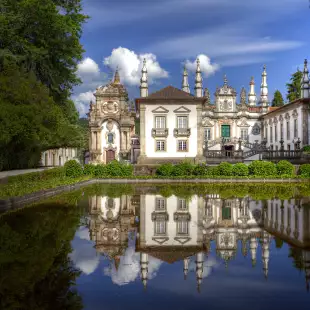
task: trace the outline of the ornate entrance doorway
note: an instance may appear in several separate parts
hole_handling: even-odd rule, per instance
[[[234,148],[234,146],[232,145],[226,145],[224,146],[225,152],[225,156],[228,157],[232,157],[232,153],[234,152],[232,152]]]
[[[106,163],[108,163],[114,160],[115,160],[115,151],[111,150],[107,150],[106,153]]]

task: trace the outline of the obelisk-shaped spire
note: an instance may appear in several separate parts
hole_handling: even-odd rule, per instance
[[[140,252],[140,262],[141,274],[141,278],[144,288],[148,287],[147,286],[148,276],[148,254]]]
[[[200,292],[201,284],[202,284],[203,270],[204,258],[204,254],[203,252],[199,252],[196,257],[196,272],[197,288],[198,292]]]
[[[262,75],[262,80],[260,90],[260,102],[261,106],[265,107],[268,106],[268,91],[267,78],[266,65],[264,65]]]
[[[120,84],[120,78],[119,71],[118,67],[117,67],[115,72],[113,84]]]
[[[303,74],[301,82],[301,98],[310,98],[310,93],[309,76],[309,71],[307,65],[307,59],[305,59],[304,62],[304,67]]]
[[[148,83],[147,72],[146,63],[146,59],[143,60],[142,75],[140,81],[140,97],[147,97],[148,95]]]
[[[195,96],[198,97],[203,97],[202,77],[200,66],[200,61],[198,57],[196,62],[197,64],[196,72],[195,83]]]
[[[252,75],[250,83],[249,86],[250,84],[250,89],[248,95],[248,102],[249,106],[256,106],[257,96],[256,98],[255,89],[255,85],[254,78]]]
[[[190,93],[190,90],[188,80],[188,73],[185,66],[184,67],[183,75],[182,86],[182,90],[185,92]]]

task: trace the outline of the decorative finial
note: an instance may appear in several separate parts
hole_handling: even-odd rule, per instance
[[[266,64],[264,64],[263,69],[265,72],[266,68]]]
[[[254,85],[255,84],[254,79],[253,75],[252,77],[251,75],[250,85]]]
[[[116,84],[120,84],[120,80],[119,71],[118,72],[119,68],[117,65],[114,77],[114,82],[112,83]]]
[[[305,68],[307,65],[307,59],[305,59],[304,62]]]
[[[224,78],[224,85],[227,85],[227,77],[225,73]]]

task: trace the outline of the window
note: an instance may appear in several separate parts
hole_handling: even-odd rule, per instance
[[[188,127],[188,120],[187,116],[178,116],[177,119],[177,128],[180,129],[187,129]]]
[[[165,235],[166,233],[166,222],[164,221],[155,221],[155,235]]]
[[[187,210],[187,203],[186,199],[179,199],[178,202],[178,209],[181,210]]]
[[[204,138],[205,142],[207,140],[211,140],[211,128],[205,128],[204,135],[205,135]]]
[[[229,138],[230,136],[230,125],[222,125],[221,128],[221,135],[222,137],[226,137]]]
[[[166,117],[164,116],[156,116],[155,119],[155,128],[160,129],[165,129],[166,127]]]
[[[241,139],[243,140],[247,140],[248,138],[248,129],[246,128],[242,128],[240,132],[241,132]]]
[[[297,123],[297,119],[294,119],[294,138],[297,138],[298,136],[298,130]]]
[[[266,125],[265,132],[265,139],[267,139],[268,133],[268,127]]]
[[[282,141],[283,138],[283,123],[281,123],[280,126],[280,137]]]
[[[157,140],[156,143],[156,151],[165,151],[166,149],[166,141],[164,140]]]
[[[274,126],[275,137],[275,141],[276,143],[278,139],[276,138],[278,138],[277,135],[277,125]]]
[[[187,151],[187,141],[185,140],[179,140],[178,143],[178,151]]]
[[[288,122],[287,121],[286,126],[287,134],[286,132],[287,137],[287,141],[288,140],[290,139],[290,123]]]
[[[289,143],[287,146],[287,150],[290,151],[291,149],[291,145]]]
[[[165,210],[166,206],[166,200],[163,198],[156,198],[156,202],[155,207],[156,210]]]
[[[273,142],[273,135],[272,130],[272,126],[270,126],[270,142]]]
[[[177,234],[188,234],[188,221],[182,220],[183,221],[178,221],[177,224]]]
[[[113,133],[108,133],[108,143],[113,143],[113,139],[114,141],[113,137],[114,139],[113,134]]]
[[[273,150],[273,145],[270,145],[270,150]]]
[[[223,207],[222,210],[222,220],[231,220],[231,208],[229,207]]]

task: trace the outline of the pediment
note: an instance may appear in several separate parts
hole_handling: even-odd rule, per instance
[[[167,237],[153,237],[152,240],[160,244],[161,245],[170,239]]]
[[[157,107],[156,109],[152,110],[152,113],[167,113],[170,111],[168,110],[162,106]]]
[[[183,106],[182,106],[178,108],[173,111],[175,113],[187,113],[191,112],[191,110]]]
[[[203,126],[212,127],[215,125],[213,124],[212,124],[209,118],[205,118],[202,120],[202,124]]]
[[[183,245],[192,239],[188,237],[175,237],[174,240],[175,240],[181,244]]]
[[[245,118],[241,120],[238,125],[240,127],[250,127],[250,126],[247,122]]]

